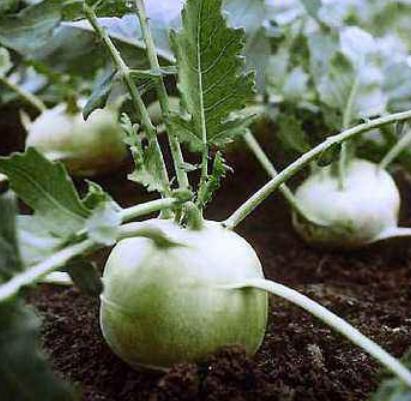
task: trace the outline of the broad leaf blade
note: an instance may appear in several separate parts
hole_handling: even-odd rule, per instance
[[[62,237],[68,237],[84,227],[85,219],[89,216],[89,211],[80,200],[72,182],[65,169],[61,163],[55,163],[51,162],[34,149],[30,148],[23,154],[16,153],[9,157],[4,157],[0,158],[0,171],[8,176],[11,187],[24,202],[34,210],[51,232]]]
[[[252,73],[244,73],[244,61],[241,55],[244,43],[244,34],[242,30],[229,28],[221,13],[222,0],[188,0],[182,14],[182,29],[178,33],[173,32],[171,38],[177,61],[179,76],[179,90],[181,94],[183,108],[187,115],[174,115],[171,120],[176,132],[182,140],[187,141],[194,151],[199,151],[210,145],[222,146],[236,136],[244,133],[244,129],[250,121],[246,118],[239,116],[231,118],[232,113],[243,108],[245,104],[253,95],[254,80]]]

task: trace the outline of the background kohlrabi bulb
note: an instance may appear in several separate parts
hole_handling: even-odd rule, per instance
[[[64,103],[42,113],[36,120],[29,124],[26,142],[26,147],[34,147],[51,160],[61,160],[72,175],[81,176],[91,176],[111,171],[120,166],[127,154],[127,149],[122,140],[122,130],[118,120],[118,115],[116,111],[108,108],[95,110],[85,122],[81,112],[69,113]]]
[[[123,240],[116,245],[109,257],[104,273],[104,291],[102,297],[100,321],[104,337],[115,353],[132,366],[142,366],[163,369],[181,361],[201,361],[223,346],[238,344],[243,346],[248,353],[254,354],[263,340],[266,327],[267,311],[267,294],[263,291],[252,289],[223,289],[219,286],[263,277],[261,265],[255,251],[243,238],[214,222],[206,222],[202,230],[185,229],[170,221],[152,220],[148,222],[165,232],[178,245],[164,246],[158,245],[151,239],[138,237]]]
[[[388,173],[373,163],[357,159],[350,162],[347,167],[344,188],[340,189],[337,175],[331,166],[323,168],[305,180],[297,190],[295,196],[301,207],[317,221],[322,222],[322,226],[309,223],[294,215],[294,226],[299,233],[308,243],[322,247],[347,249],[360,247],[379,239],[384,231],[397,227],[397,223],[400,204],[400,194],[394,181]]]

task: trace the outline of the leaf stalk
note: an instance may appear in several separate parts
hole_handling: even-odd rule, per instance
[[[166,166],[164,160],[162,152],[157,139],[157,133],[155,128],[151,121],[149,114],[137,87],[132,78],[129,68],[124,61],[116,47],[104,28],[99,23],[97,17],[93,9],[86,4],[83,5],[84,12],[86,17],[92,26],[96,34],[102,41],[108,50],[121,78],[126,86],[132,99],[134,107],[138,115],[140,116],[142,125],[147,135],[149,142],[154,145],[158,165],[161,166],[161,174],[163,185],[165,189],[165,194],[169,196],[171,192],[170,183]]]
[[[169,142],[177,178],[180,188],[184,189],[189,187],[188,176],[184,168],[184,160],[180,144],[176,135],[173,134],[171,125],[169,124],[170,106],[169,99],[162,75],[160,75],[155,81],[155,86],[160,106],[163,113]],[[146,47],[148,59],[152,70],[156,71],[160,71],[160,67],[155,45],[149,23],[149,18],[147,17],[144,0],[135,0],[135,7],[137,15],[139,19]]]

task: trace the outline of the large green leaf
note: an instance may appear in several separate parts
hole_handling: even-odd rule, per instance
[[[0,303],[0,376],[1,401],[67,401],[74,400],[73,394],[60,380],[56,379],[52,373],[39,349],[39,319],[31,309],[25,306],[21,299],[11,299],[6,302]],[[13,194],[0,195],[0,284],[5,282],[21,270],[22,266],[19,257],[15,229],[15,200]]]
[[[240,56],[242,52],[244,43],[244,34],[242,30],[229,28],[221,13],[222,0],[188,0],[182,14],[182,28],[178,33],[172,32],[171,39],[176,56],[179,75],[178,87],[181,94],[183,108],[187,115],[174,115],[171,120],[176,132],[181,139],[188,142],[192,150],[201,151],[206,147],[212,145],[220,146],[232,140],[235,136],[242,135],[251,118],[238,115],[233,117],[232,113],[243,108],[245,104],[253,95],[253,74],[244,73],[244,60]]]
[[[50,162],[35,149],[31,148],[22,154],[16,153],[9,157],[0,157],[0,171],[8,176],[11,187],[23,201],[33,209],[37,215],[51,232],[62,237],[67,237],[82,229],[90,212],[80,200],[71,180],[62,164]]]

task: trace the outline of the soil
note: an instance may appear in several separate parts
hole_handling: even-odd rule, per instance
[[[101,336],[98,321],[98,300],[83,295],[76,288],[65,288],[44,285],[28,293],[28,301],[35,306],[43,319],[42,339],[43,347],[57,373],[80,389],[83,401],[255,401],[259,400],[298,401],[366,401],[379,383],[381,371],[379,365],[363,352],[305,312],[277,298],[272,298],[267,333],[263,344],[256,356],[250,358],[238,347],[223,348],[202,365],[188,364],[175,365],[167,374],[132,370],[110,351]],[[289,209],[276,193],[238,227],[238,232],[252,244],[260,257],[267,277],[288,285],[308,295],[349,321],[399,358],[411,345],[411,250],[406,240],[392,241],[352,253],[332,253],[310,248],[298,238],[291,227]],[[225,218],[266,180],[255,160],[244,151],[238,149],[227,156],[236,173],[229,176],[208,211],[208,217],[217,220]],[[147,198],[142,190],[125,179],[127,173],[123,172],[98,180],[124,207]],[[411,188],[400,174],[396,175],[403,197],[402,224],[411,226]],[[103,266],[108,250],[97,254],[96,260]]]

